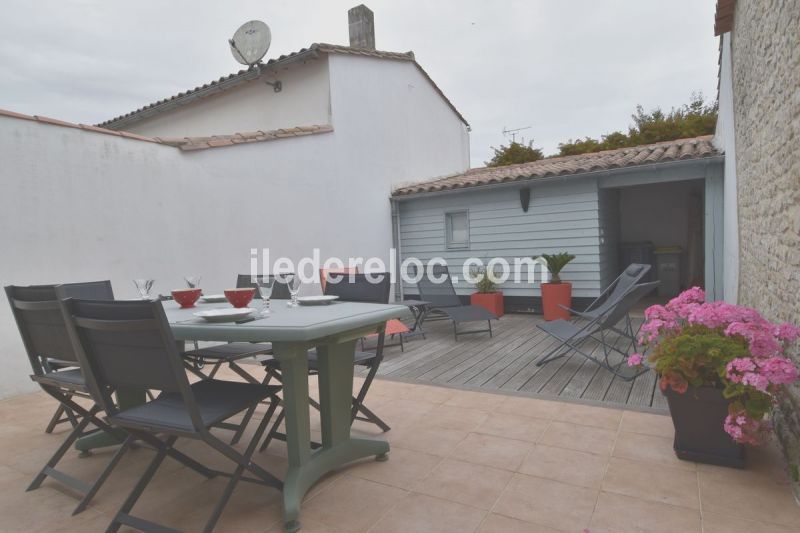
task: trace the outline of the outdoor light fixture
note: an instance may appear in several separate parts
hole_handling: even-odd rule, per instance
[[[519,190],[520,199],[521,205],[523,212],[527,212],[528,210],[531,193],[531,189],[526,187]]]

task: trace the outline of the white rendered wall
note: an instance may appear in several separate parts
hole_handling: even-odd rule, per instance
[[[166,293],[182,284],[183,275],[202,275],[205,290],[216,293],[235,284],[236,273],[249,273],[250,249],[269,247],[272,255],[299,259],[320,247],[323,261],[328,256],[380,257],[388,263],[392,240],[389,196],[393,182],[422,179],[464,170],[468,163],[468,139],[464,126],[409,62],[394,62],[374,73],[362,71],[376,68],[369,59],[339,69],[332,95],[335,132],[191,152],[152,143],[0,116],[0,250],[0,282],[20,285],[110,279],[118,297],[134,297],[133,277],[155,277],[154,293]],[[6,301],[0,307],[0,397],[35,389],[28,377],[30,369]],[[368,94],[346,95],[368,84]],[[316,285],[303,288],[310,293],[320,291]]]
[[[218,94],[132,124],[121,129],[146,136],[200,136],[223,135],[243,132],[322,124],[330,123],[330,105],[327,60],[323,59],[313,59],[303,64],[294,65],[275,76],[265,76]],[[262,80],[280,80],[283,85],[282,91],[277,93]]]
[[[724,291],[724,299],[731,303],[738,303],[739,269],[739,242],[736,167],[735,134],[734,125],[731,49],[730,33],[724,33],[722,37],[722,45],[720,63],[719,109],[714,140],[715,146],[725,153],[724,170],[724,211],[723,215],[724,225],[724,261],[725,267],[723,275]]]

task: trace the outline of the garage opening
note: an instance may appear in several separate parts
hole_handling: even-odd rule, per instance
[[[691,180],[621,187],[607,190],[612,197],[608,200],[618,205],[617,225],[615,229],[617,276],[629,263],[643,263],[652,265],[646,281],[660,280],[661,284],[645,304],[662,303],[689,287],[696,286],[705,287],[705,262],[704,227],[705,180]]]

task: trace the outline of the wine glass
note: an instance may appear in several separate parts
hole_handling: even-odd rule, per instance
[[[264,317],[270,314],[270,300],[275,281],[274,277],[266,276],[254,278],[257,289],[262,300],[262,308],[261,313]]]
[[[133,281],[142,300],[151,300],[150,292],[152,288],[155,281],[154,279],[146,279],[141,278],[135,279]]]
[[[192,289],[199,288],[201,279],[201,276],[184,276],[184,280],[189,288]]]
[[[292,307],[298,307],[297,297],[301,286],[301,281],[299,276],[293,273],[286,273],[281,275],[282,282],[286,285],[291,297],[291,301],[287,302],[287,306]]]

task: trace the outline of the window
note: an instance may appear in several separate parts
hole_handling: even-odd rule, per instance
[[[469,224],[468,211],[459,211],[446,213],[446,242],[447,248],[469,248]]]

